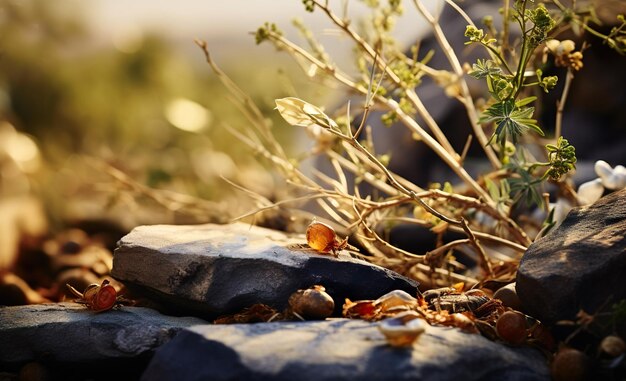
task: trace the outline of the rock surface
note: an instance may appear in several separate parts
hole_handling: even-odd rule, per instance
[[[6,307],[0,308],[0,368],[15,368],[28,362],[34,361],[56,367],[63,363],[68,370],[74,366],[88,368],[88,374],[94,375],[114,364],[134,365],[133,360],[138,359],[137,369],[142,370],[156,348],[168,341],[184,327],[199,324],[207,324],[204,320],[191,317],[172,317],[163,315],[151,309],[125,306],[118,310],[113,310],[102,313],[95,313],[88,310],[82,305],[74,303],[59,303]],[[69,376],[67,371],[63,376]]]
[[[559,227],[531,245],[521,260],[517,277],[516,289],[525,312],[547,323],[551,323],[561,319],[572,319],[581,308],[592,314],[611,297],[609,305],[626,298],[626,284],[623,279],[626,272],[626,189],[604,197],[591,206],[573,209]]]
[[[388,345],[374,323],[357,320],[336,319],[317,322],[275,323],[240,325],[203,325],[186,329],[158,350],[143,375],[142,380],[266,380],[336,381],[341,380],[409,380],[450,381],[497,380],[550,380],[546,359],[536,350],[526,347],[515,348],[492,342],[477,334],[466,334],[456,329],[427,326],[424,334],[410,348],[393,348]]]
[[[293,239],[282,233],[241,223],[229,225],[207,225],[184,226],[159,225],[138,227],[120,241],[114,255],[112,276],[122,281],[132,289],[146,293],[169,308],[168,313],[185,312],[208,318],[236,312],[255,303],[264,303],[280,310],[286,307],[289,296],[298,289],[304,289],[316,284],[323,285],[335,301],[336,313],[340,312],[344,298],[359,299],[374,299],[394,289],[400,289],[415,295],[417,291],[417,283],[388,270],[342,254],[338,258],[328,255],[319,255],[314,252],[293,249],[293,245],[306,243],[304,237]]]

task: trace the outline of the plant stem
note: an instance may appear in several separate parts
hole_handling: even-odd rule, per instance
[[[465,20],[468,24],[478,29],[467,13],[461,8],[454,1],[450,0],[445,0],[447,4],[459,13]],[[491,46],[487,44],[481,44],[491,52],[496,59],[498,59],[505,68],[509,74],[514,74],[503,57],[501,53]],[[508,2],[507,0],[505,7],[508,8]]]
[[[568,67],[567,73],[566,75],[564,88],[560,99],[557,103],[557,108],[555,124],[555,142],[562,134],[562,121],[563,113],[565,105],[571,85],[571,83],[574,77],[572,68]]]
[[[465,170],[459,163],[456,157],[452,156],[443,146],[422,128],[414,119],[409,116],[401,109],[396,101],[379,95],[374,95],[374,99],[383,104],[389,109],[397,114],[400,119],[412,132],[417,134],[428,147],[432,150],[478,195],[485,200],[485,202],[495,208],[495,203],[490,196]],[[275,41],[292,52],[304,58],[324,71],[345,85],[362,93],[367,94],[367,90],[358,85],[345,74],[335,67],[331,67],[320,61],[311,55],[305,50],[283,37],[274,33],[270,33],[270,37]]]
[[[205,56],[205,60],[209,65],[211,69],[222,83],[229,91],[234,96],[238,106],[244,111],[244,114],[264,138],[281,157],[286,158],[286,155],[282,147],[272,136],[270,131],[270,127],[265,120],[262,113],[255,104],[253,100],[230,79],[213,60],[210,54],[206,41],[196,39],[194,42],[201,48]]]
[[[420,0],[414,0],[414,3],[419,11],[430,24],[437,40],[458,78],[461,89],[463,103],[466,109],[471,126],[487,157],[491,163],[494,169],[499,169],[502,165],[491,145],[488,144],[488,140],[480,124],[478,123],[479,117],[470,94],[467,83],[464,79],[464,73],[461,65],[457,57],[447,39],[440,25],[424,6]]]
[[[504,56],[505,52],[507,52],[509,43],[509,23],[510,7],[509,0],[504,0],[504,4],[503,13],[502,17],[503,19],[501,46],[500,48],[503,56],[503,62],[506,62],[506,58]]]
[[[484,250],[478,241],[472,230],[469,227],[466,220],[462,217],[458,220],[448,217],[434,209],[420,198],[416,192],[409,190],[399,183],[383,164],[378,161],[375,156],[362,146],[360,142],[355,139],[350,139],[349,143],[363,153],[386,175],[387,179],[391,184],[393,186],[402,193],[408,195],[421,206],[430,213],[442,220],[450,224],[460,226],[466,234],[470,240],[472,245],[478,253],[481,259],[481,264],[486,273],[492,276],[493,272],[490,262]]]
[[[522,253],[526,251],[527,247],[505,239],[490,234],[479,232],[474,232],[475,236],[482,240],[482,241],[486,241],[504,245],[516,251],[517,252]],[[392,218],[384,218],[380,221],[394,221],[399,222],[410,223],[422,226],[429,227],[433,225],[428,222],[406,217],[394,217]],[[461,228],[454,226],[450,226],[449,229],[456,232],[462,232],[463,230]]]
[[[499,220],[505,221],[508,227],[513,231],[516,238],[522,243],[527,245],[532,242],[519,226],[510,218],[496,208],[496,203],[490,196],[464,169],[458,162],[445,151],[442,146],[419,126],[416,121],[404,113],[400,108],[397,102],[381,96],[376,95],[374,99],[385,105],[391,110],[396,112],[402,122],[422,139],[426,145],[434,151],[464,182],[469,185],[483,201],[495,214]],[[269,36],[283,47],[313,63],[340,82],[351,88],[367,94],[366,90],[351,80],[344,74],[336,68],[328,66],[309,54],[305,50],[294,44],[290,41],[279,35],[272,33]],[[383,173],[388,173],[388,170],[376,160],[373,162],[383,168]],[[350,142],[354,140],[347,136],[342,136]],[[371,155],[366,149],[367,154]]]
[[[458,157],[458,155],[449,142],[447,138],[435,121],[413,89],[407,88],[393,71],[383,60],[373,47],[362,38],[343,20],[333,13],[327,4],[323,5],[316,1],[316,5],[325,12],[332,22],[340,28],[367,53],[369,57],[373,60],[375,65],[385,72],[390,79],[398,86],[403,88],[406,92],[408,98],[414,105],[418,113],[424,120],[426,124],[442,147],[451,155]]]

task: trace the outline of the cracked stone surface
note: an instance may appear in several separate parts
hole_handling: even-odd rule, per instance
[[[591,206],[572,209],[560,226],[532,244],[522,258],[517,276],[516,291],[527,313],[547,323],[551,323],[563,319],[573,319],[580,308],[592,314],[611,297],[609,305],[626,298],[626,284],[623,279],[626,272],[626,188],[604,197]]]
[[[125,307],[101,313],[96,313],[88,310],[82,305],[74,303],[59,303],[5,307],[0,308],[0,369],[6,367],[16,367],[29,362],[48,364],[54,367],[60,364],[66,364],[63,375],[68,376],[72,364],[76,364],[91,375],[100,370],[106,371],[109,366],[121,363],[131,367],[136,363],[141,370],[157,348],[167,342],[183,328],[208,322],[194,317],[175,317],[163,315],[154,310],[140,307]]]
[[[508,380],[513,381],[550,380],[547,361],[539,351],[528,347],[511,347],[491,341],[477,334],[467,334],[456,329],[427,326],[424,334],[410,348],[395,348],[388,346],[375,324],[359,320],[334,319],[318,322],[266,323],[242,325],[202,325],[183,330],[172,340],[158,350],[143,375],[142,380],[249,380],[290,380],[313,381],[348,380],[363,381],[388,380],[471,381]]]
[[[401,289],[413,295],[417,294],[417,283],[389,270],[351,257],[341,252],[338,257],[317,254],[310,250],[295,249],[294,245],[306,243],[304,236],[290,237],[280,232],[240,223],[226,225],[209,224],[180,226],[166,225],[141,226],[136,228],[119,242],[114,254],[112,275],[136,292],[140,292],[168,307],[171,313],[189,313],[208,318],[236,312],[255,303],[264,303],[280,310],[286,307],[289,295],[297,290],[317,284],[323,285],[335,301],[337,315],[345,298],[356,299],[374,299],[394,289]]]

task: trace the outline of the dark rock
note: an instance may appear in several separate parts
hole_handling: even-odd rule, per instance
[[[192,327],[183,331],[167,344],[159,349],[142,376],[143,380],[258,380],[298,380],[302,381],[353,380],[452,380],[456,381],[491,380],[550,380],[547,362],[540,352],[528,347],[512,347],[490,341],[479,335],[463,333],[456,329],[426,326],[426,330],[412,346],[407,348],[390,348],[375,324],[359,320],[336,319],[319,322],[269,323],[242,325],[206,325]]]
[[[95,313],[76,303],[61,303],[6,307],[0,308],[0,368],[16,369],[23,365],[34,361],[54,368],[64,368],[63,378],[70,375],[69,370],[73,370],[75,376],[82,372],[82,376],[93,376],[100,373],[114,375],[115,369],[110,367],[117,365],[117,372],[123,372],[133,367],[140,374],[157,347],[168,341],[182,328],[198,324],[206,324],[206,321],[192,317],[172,317],[163,315],[151,309],[136,307],[126,307],[101,313]],[[119,368],[120,363],[126,366],[124,370]]]
[[[573,209],[559,227],[531,245],[522,258],[517,276],[516,290],[521,301],[525,312],[547,323],[551,323],[562,319],[573,319],[580,309],[592,313],[608,301],[610,305],[626,297],[626,284],[623,279],[626,272],[626,188],[604,197],[591,206]]]
[[[239,223],[230,225],[219,225],[173,226],[163,225],[138,227],[120,241],[114,255],[112,276],[122,281],[133,290],[145,293],[168,307],[167,313],[191,313],[208,318],[237,312],[256,303],[263,303],[280,310],[286,307],[290,295],[299,289],[304,289],[314,285],[322,285],[335,301],[335,313],[339,314],[344,298],[359,299],[374,299],[394,289],[401,289],[413,295],[417,294],[417,283],[388,270],[342,254],[337,258],[330,255],[319,255],[314,252],[293,249],[293,245],[306,242],[304,237],[291,238],[280,232]]]

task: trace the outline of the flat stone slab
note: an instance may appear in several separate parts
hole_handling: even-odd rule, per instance
[[[0,308],[0,368],[18,366],[27,362],[34,361],[55,366],[59,364],[89,365],[90,374],[94,375],[104,367],[115,363],[115,360],[130,360],[140,357],[143,368],[155,350],[176,335],[182,328],[207,322],[196,317],[176,317],[166,316],[148,308],[136,307],[126,307],[101,313],[95,313],[76,303],[59,303],[5,307]]]
[[[280,310],[286,307],[289,296],[294,292],[318,284],[324,286],[335,301],[337,317],[345,298],[356,299],[375,299],[394,289],[401,289],[413,295],[417,294],[417,283],[387,269],[341,254],[337,257],[317,254],[312,250],[297,250],[292,247],[306,243],[304,236],[291,237],[280,232],[241,223],[227,225],[212,224],[185,226],[159,225],[138,227],[121,239],[114,253],[112,276],[123,282],[133,290],[142,292],[168,308],[167,313],[189,313],[208,318],[237,312],[256,303],[264,303]]]
[[[608,307],[626,297],[626,282],[624,276],[626,272],[626,188],[604,197],[591,206],[572,209],[560,226],[532,244],[522,258],[517,275],[516,290],[526,312],[548,324],[559,320],[574,319],[580,308],[591,314],[608,301]]]
[[[539,351],[528,347],[510,347],[500,343],[492,342],[477,334],[468,334],[452,328],[427,326],[424,334],[410,348],[394,348],[389,346],[375,324],[359,320],[333,319],[316,322],[271,323],[197,326],[186,329],[157,351],[143,375],[142,380],[176,380],[180,381],[203,380],[265,380],[336,381],[340,380],[369,381],[382,380],[475,381],[504,380],[517,381],[550,380],[546,359]]]

